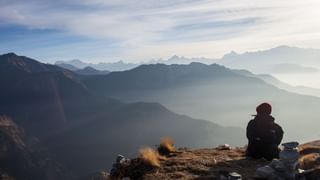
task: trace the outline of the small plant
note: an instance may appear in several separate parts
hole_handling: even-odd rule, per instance
[[[171,139],[173,138],[167,137],[163,138],[162,138],[160,142],[160,146],[158,148],[158,152],[162,155],[169,155],[171,153],[176,152],[176,150],[174,146],[174,141]]]
[[[316,153],[310,153],[312,154],[308,154],[303,156],[299,159],[299,166],[300,168],[305,170],[314,168],[316,167],[320,167],[320,154]]]
[[[160,161],[158,160],[162,159],[162,158],[157,151],[153,150],[152,148],[146,147],[147,148],[143,148],[140,150],[140,154],[139,157],[143,162],[144,163],[147,165],[154,167],[160,167]]]

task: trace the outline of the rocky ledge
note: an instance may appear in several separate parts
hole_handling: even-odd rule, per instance
[[[198,180],[211,179],[264,179],[257,176],[257,169],[270,165],[270,161],[263,159],[257,159],[247,158],[245,155],[245,147],[231,147],[227,145],[223,145],[215,148],[208,148],[193,150],[186,148],[175,149],[168,141],[164,143],[161,141],[159,148],[154,150],[150,148],[142,149],[138,157],[133,159],[127,159],[120,155],[117,160],[112,169],[110,175],[105,171],[95,174],[94,178],[90,179],[120,179],[124,178],[135,179],[154,180],[161,179],[194,179]],[[297,162],[298,166],[301,170],[305,170],[303,179],[316,179],[320,177],[319,167],[320,169],[320,141],[315,141],[298,146],[297,151],[299,152],[300,156]]]

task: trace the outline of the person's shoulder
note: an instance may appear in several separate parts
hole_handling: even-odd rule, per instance
[[[283,131],[282,127],[278,124],[276,123],[274,123],[274,126],[281,131]]]
[[[248,126],[254,125],[256,121],[255,119],[251,119],[248,123]]]

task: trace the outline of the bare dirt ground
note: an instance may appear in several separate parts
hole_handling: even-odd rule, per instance
[[[162,156],[155,150],[151,154],[153,161],[147,158],[147,162],[140,157],[132,159],[120,167],[120,171],[122,175],[122,178],[127,177],[131,179],[156,180],[177,179],[191,179],[196,180],[223,179],[223,175],[234,172],[240,174],[244,180],[259,179],[255,175],[256,169],[270,163],[271,162],[264,159],[254,159],[245,157],[245,147],[223,147],[199,149],[192,150],[185,148],[181,148]],[[320,141],[314,141],[299,146],[299,150],[301,155],[299,162],[302,168],[308,169],[317,168],[317,173],[314,177],[318,178],[320,174]],[[157,157],[158,161],[154,163],[154,157]],[[151,151],[149,148],[149,154]]]
[[[209,179],[219,179],[220,175],[227,172],[236,172],[242,175],[242,179],[253,179],[255,175],[255,171],[257,168],[268,164],[268,161],[262,159],[258,160],[249,159],[245,157],[245,148],[235,148],[223,150],[215,148],[217,149],[200,149],[196,150],[180,149],[175,153],[173,153],[168,157],[164,160],[160,160],[160,167],[156,169],[145,174],[142,179],[152,180],[159,179],[196,179],[200,180]]]

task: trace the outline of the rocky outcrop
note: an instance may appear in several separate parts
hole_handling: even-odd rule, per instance
[[[295,148],[288,150],[287,143],[281,155],[283,162],[278,160],[270,162],[264,159],[253,159],[245,156],[245,147],[231,147],[227,145],[223,145],[216,148],[212,148],[192,150],[185,148],[181,148],[158,158],[160,163],[160,166],[151,166],[143,161],[140,156],[130,160],[126,159],[123,163],[116,161],[118,173],[116,175],[121,174],[120,179],[124,178],[149,180],[166,179],[247,179],[261,178],[257,172],[257,169],[276,165],[279,170],[279,164],[290,164],[288,158],[292,156],[292,151],[296,151],[298,154],[294,157],[299,157],[298,161],[296,161],[296,168],[300,170],[292,171],[293,173],[298,172],[296,178],[312,180],[318,180],[320,176],[320,160],[319,155],[320,145],[319,141],[304,144],[295,149]],[[285,179],[285,176],[274,176],[280,179]],[[111,178],[119,178],[117,177],[113,177],[111,172]]]

